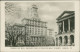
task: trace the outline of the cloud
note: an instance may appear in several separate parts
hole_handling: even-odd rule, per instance
[[[48,4],[45,5],[41,7],[42,8],[38,8],[42,11],[47,12],[54,12],[52,11],[56,12],[54,11],[59,11],[60,9],[56,6],[52,6]],[[55,9],[56,9],[57,10],[55,10]]]

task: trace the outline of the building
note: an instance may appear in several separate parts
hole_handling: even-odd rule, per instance
[[[74,11],[65,11],[57,18],[58,30],[59,30],[57,35],[56,36],[56,43],[55,41],[56,46],[69,46],[70,44],[70,46],[74,45],[74,40],[75,32],[74,34],[75,28],[75,15]]]
[[[47,34],[48,36],[52,36],[53,34],[53,29],[47,29]]]
[[[10,29],[7,29],[5,32],[7,31],[8,32],[10,33],[10,35],[9,34],[8,35],[11,37],[11,39],[9,38],[10,41],[9,43],[10,43],[10,45],[15,46],[16,45],[16,46],[45,46],[50,44],[47,44],[47,42],[49,42],[49,41],[51,42],[53,42],[53,37],[49,37],[47,36],[47,33],[48,35],[54,35],[52,34],[52,30],[51,29],[47,29],[47,22],[42,21],[39,17],[38,15],[38,11],[37,11],[38,9],[36,5],[32,5],[31,9],[30,9],[30,12],[29,12],[30,13],[29,15],[31,16],[29,16],[30,18],[24,18],[21,20],[22,23],[21,24],[15,24],[11,26],[11,29],[10,26],[6,26],[6,29],[7,27],[10,28]],[[48,38],[51,38],[48,40]],[[51,45],[54,44],[54,43],[51,44]],[[31,13],[30,12],[31,12]],[[6,24],[7,25],[7,24]],[[47,31],[48,31],[48,32]],[[10,36],[11,35],[11,36]],[[47,37],[48,37],[48,38]],[[50,41],[51,40],[51,41]],[[7,42],[7,41],[6,41]]]
[[[54,29],[47,29],[47,34],[46,38],[47,40],[46,41],[46,45],[49,46],[54,46],[55,42],[54,41],[53,30]]]
[[[41,20],[38,15],[37,9],[38,9],[36,5],[32,5],[31,12],[32,12],[31,15],[31,19],[24,18],[22,21],[23,23],[26,27],[26,32],[27,36],[25,37],[29,36],[28,39],[29,37],[29,42],[27,39],[26,44],[26,45],[30,44],[28,45],[43,45],[44,43],[44,41],[45,43],[44,38],[47,34],[47,28],[46,23],[48,22],[41,21]],[[38,42],[38,40],[39,40],[39,41]],[[43,43],[43,44],[42,44],[42,43]]]

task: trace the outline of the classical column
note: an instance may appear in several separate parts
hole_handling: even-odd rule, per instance
[[[62,44],[64,47],[64,43],[65,39],[64,41],[64,36],[62,36]]]
[[[58,33],[60,33],[60,25],[58,23]]]
[[[70,32],[70,19],[68,19],[68,32]]]
[[[62,22],[63,24],[63,34],[65,32],[64,29],[64,21]]]
[[[70,34],[68,37],[68,44],[66,44],[70,46]]]

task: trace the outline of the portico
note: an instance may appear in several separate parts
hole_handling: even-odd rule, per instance
[[[56,37],[57,41],[55,42],[59,44],[55,44],[58,46],[64,45],[62,46],[70,45],[74,45],[74,31],[75,27],[74,18],[74,12],[72,11],[65,11],[61,14],[62,15],[57,18],[58,29],[59,31],[58,30],[58,35]],[[65,16],[66,13],[69,14]]]

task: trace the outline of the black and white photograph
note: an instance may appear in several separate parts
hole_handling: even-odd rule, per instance
[[[74,42],[75,38],[74,39],[75,35],[75,7],[74,3],[70,2],[5,2],[5,46],[8,47],[35,47],[48,46],[46,47],[51,46],[75,46],[75,40]]]
[[[79,2],[77,1],[38,1],[34,0],[36,1],[2,1],[1,4],[0,8],[1,14],[1,24],[0,31],[1,29],[0,40],[0,48],[1,52],[79,52],[80,47],[79,46],[80,44],[79,39],[80,41],[79,26],[80,26],[79,22],[80,24],[79,20],[80,22],[79,15]]]

